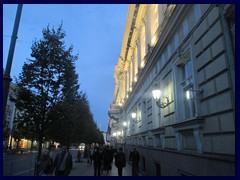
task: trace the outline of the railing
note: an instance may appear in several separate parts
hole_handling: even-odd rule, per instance
[[[37,159],[36,161],[37,154],[35,153],[27,153],[29,154],[19,155],[6,155],[3,160],[3,175],[6,176],[33,176],[34,174],[35,167],[36,163]]]

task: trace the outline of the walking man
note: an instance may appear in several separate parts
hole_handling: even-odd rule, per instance
[[[94,172],[94,176],[100,176],[101,164],[102,159],[102,155],[99,150],[99,147],[95,147],[95,149],[93,155]]]
[[[129,159],[129,161],[132,161],[132,176],[138,176],[139,166],[140,157],[139,152],[135,149],[137,148],[133,148],[133,150],[130,154]]]
[[[121,148],[120,146],[119,151],[115,156],[115,165],[118,169],[118,176],[122,176],[122,171],[124,166],[125,167],[126,165],[126,161],[125,154],[123,152],[122,146]]]
[[[108,145],[104,147],[102,155],[103,159],[103,168],[104,174],[102,175],[107,176],[111,176],[112,166],[113,156],[110,150]]]

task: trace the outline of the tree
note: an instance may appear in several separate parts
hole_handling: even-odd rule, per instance
[[[32,46],[32,51],[31,55],[33,59],[29,59],[27,63],[24,64],[21,73],[16,81],[16,97],[14,100],[18,110],[15,127],[17,127],[15,135],[18,138],[24,137],[32,139],[36,138],[39,141],[38,158],[40,157],[43,140],[51,140],[59,142],[68,146],[73,143],[78,143],[82,142],[89,143],[96,142],[101,143],[103,138],[94,121],[93,116],[90,110],[89,104],[85,93],[79,92],[78,76],[75,69],[75,62],[78,58],[78,55],[72,55],[73,47],[71,46],[66,50],[64,40],[65,33],[62,29],[62,23],[57,30],[48,28],[43,29],[43,37],[40,41],[35,41]]]
[[[62,28],[62,23],[56,30],[53,28],[50,30],[49,26],[42,31],[43,35],[43,38],[39,40],[35,40],[33,44],[31,50],[32,50],[31,57],[34,59],[28,59],[28,61],[23,65],[22,72],[17,80],[16,103],[16,107],[21,110],[18,116],[19,120],[25,120],[31,125],[31,129],[37,133],[37,140],[39,141],[38,158],[40,157],[42,146],[43,139],[51,123],[51,119],[49,115],[52,109],[54,109],[57,104],[62,101],[61,97],[64,90],[64,76],[66,71],[67,65],[70,62],[74,61],[79,57],[72,55],[73,46],[67,49],[66,50],[64,41],[65,33]]]

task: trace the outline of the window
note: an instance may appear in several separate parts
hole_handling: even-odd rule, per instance
[[[197,106],[199,102],[197,99],[199,96],[199,92],[196,87],[194,79],[194,63],[191,57],[190,53],[190,49],[187,47],[183,48],[185,49],[179,49],[177,53],[177,57],[176,66],[177,66],[174,72],[175,73],[174,75],[176,82],[175,92],[178,99],[176,106],[177,106],[177,110],[176,114],[177,118],[176,122],[179,122],[198,117],[198,113]]]
[[[181,66],[182,70],[182,81],[181,85],[182,85],[184,99],[185,115],[185,119],[187,119],[191,118],[195,116],[195,107],[193,95],[193,64],[191,59],[186,60],[188,61],[183,62]]]
[[[137,121],[140,122],[141,122],[142,118],[142,114],[141,109],[142,111],[141,107],[141,103],[138,104],[137,113]]]
[[[145,30],[145,25],[144,22],[141,28],[141,38],[140,42],[141,54],[141,63],[140,67],[143,68],[145,65],[144,56],[145,58],[146,52],[146,45]]]
[[[183,79],[186,80],[191,78],[193,73],[193,69],[192,60],[191,59],[189,60],[188,61],[183,67]]]
[[[150,41],[151,46],[155,45],[157,37],[156,36],[156,32],[159,25],[158,18],[158,6],[157,4],[153,4],[149,6],[149,16],[150,20],[149,18],[150,22],[150,33],[151,43]]]

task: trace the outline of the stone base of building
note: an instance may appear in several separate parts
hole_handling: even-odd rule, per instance
[[[125,145],[125,151],[127,158],[128,158],[131,151],[133,147],[135,147],[140,154],[141,158],[139,165],[140,173],[146,176],[235,176],[235,157],[233,156],[214,155],[206,154],[201,154],[190,152],[179,152],[175,150],[158,149],[151,147],[131,146]]]

